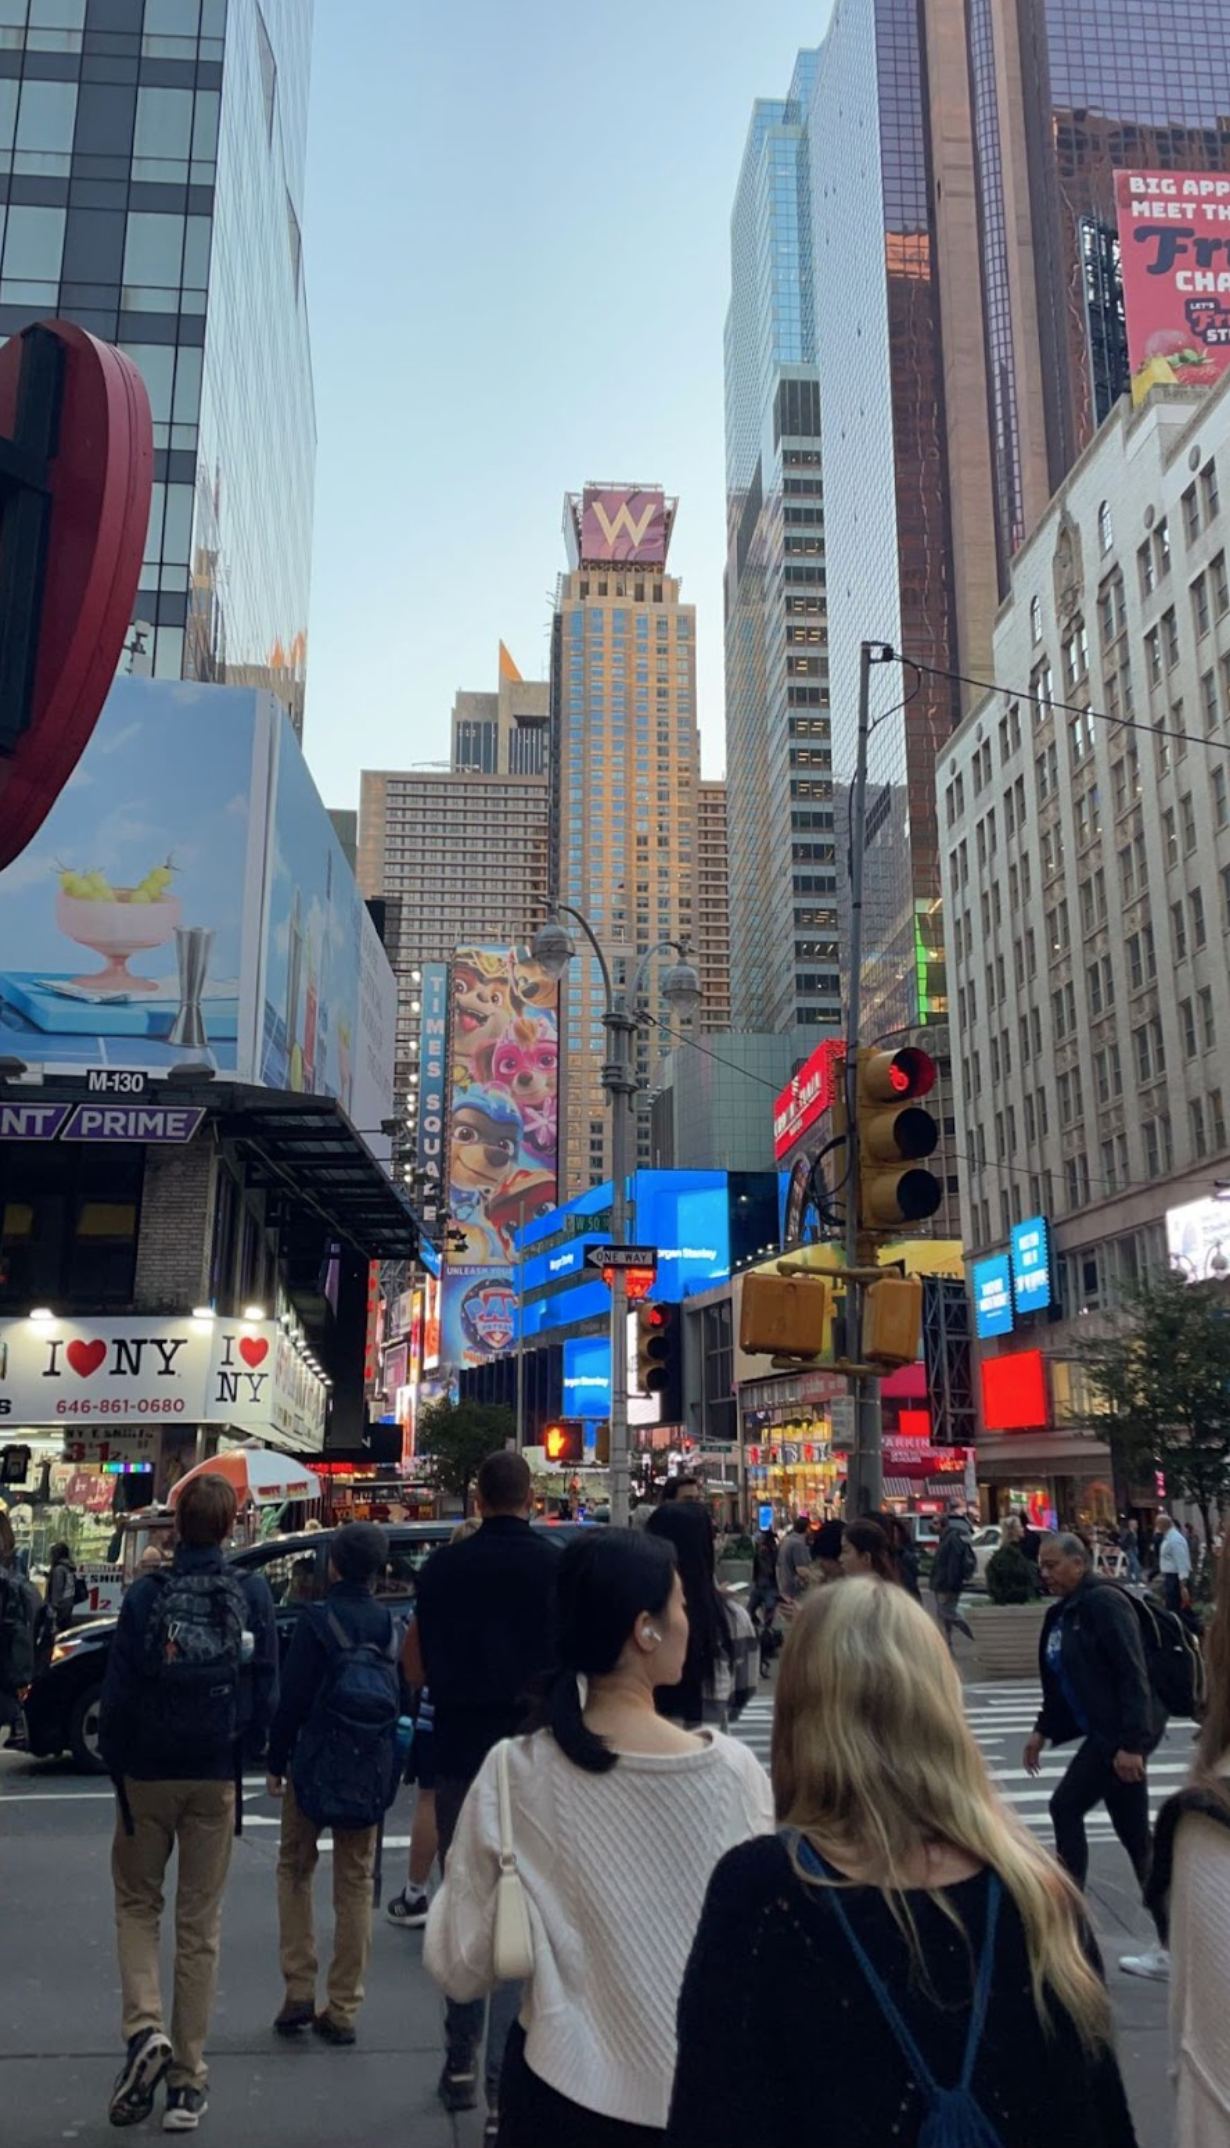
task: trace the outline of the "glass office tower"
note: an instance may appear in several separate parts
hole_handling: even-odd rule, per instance
[[[807,113],[819,54],[801,51],[786,99],[756,102],[731,218],[731,292],[725,330],[727,561],[725,577],[726,728],[732,1019],[736,1029],[773,1032],[837,1024],[840,1008],[832,753],[830,731],[820,393],[816,361]]]
[[[150,528],[127,663],[157,675],[270,686],[302,727],[315,449],[315,431],[301,237],[312,0],[0,0],[0,337],[57,312],[123,347],[141,367],[154,409],[156,464]]]

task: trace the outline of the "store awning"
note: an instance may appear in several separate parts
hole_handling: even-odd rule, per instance
[[[419,1222],[409,1203],[334,1100],[235,1086],[215,1097],[203,1089],[199,1098],[184,1089],[179,1100],[207,1104],[223,1138],[235,1142],[245,1159],[249,1184],[283,1196],[287,1203],[314,1211],[333,1234],[369,1259],[413,1260],[419,1251]]]

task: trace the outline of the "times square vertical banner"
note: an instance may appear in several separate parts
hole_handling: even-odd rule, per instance
[[[455,1375],[507,1350],[517,1339],[516,1231],[557,1205],[559,1032],[557,983],[523,949],[485,946],[458,949],[451,965],[448,1076],[447,1202],[449,1218],[442,1283],[441,1359]]]
[[[1117,171],[1114,178],[1133,403],[1139,403],[1154,385],[1212,386],[1230,366],[1230,173],[1198,172]]]
[[[421,979],[421,1026],[420,1033],[417,1162],[425,1211],[433,1221],[443,1203],[444,1160],[447,1086],[447,1045],[449,978],[448,965],[440,961],[424,964]]]

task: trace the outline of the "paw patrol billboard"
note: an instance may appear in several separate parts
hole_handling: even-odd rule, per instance
[[[514,1300],[515,1231],[556,1206],[557,1182],[559,1032],[557,983],[520,948],[459,948],[452,961],[448,1095],[447,1200],[450,1222],[444,1279],[444,1356],[456,1364],[473,1365],[509,1346],[507,1308]]]

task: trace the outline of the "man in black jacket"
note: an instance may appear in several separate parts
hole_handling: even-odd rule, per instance
[[[531,1531],[532,1479],[523,1455],[503,1449],[484,1460],[477,1477],[477,1503],[483,1524],[475,1533],[434,1553],[418,1577],[415,1620],[407,1635],[402,1667],[411,1686],[428,1685],[434,1709],[437,1820],[441,1861],[445,1861],[465,1795],[491,1748],[518,1730],[531,1688],[553,1661],[557,1551],[548,1534]],[[485,2000],[446,2003],[446,2058],[438,2092],[449,2111],[472,2109],[477,2104],[477,2054],[484,2033]],[[516,1987],[504,1987],[493,1998],[487,2036],[486,2086],[491,2140],[504,2041],[516,2011]]]
[[[137,2125],[150,2115],[158,2083],[168,2076],[164,2132],[195,2130],[207,2108],[204,2048],[217,1978],[223,1896],[235,1829],[240,1738],[245,1726],[262,1745],[277,1693],[277,1632],[272,1598],[264,1577],[226,1570],[222,1548],[235,1523],[236,1493],[221,1474],[205,1473],[186,1483],[176,1506],[176,1552],[170,1568],[135,1580],[125,1597],[109,1655],[101,1705],[99,1747],[119,1793],[112,1862],[126,2058],[112,2093],[109,2116],[115,2127]],[[159,1970],[164,1878],[173,1848],[177,1850],[176,1937],[171,2038],[164,2033]],[[195,1646],[211,1650],[194,1668]]]
[[[1143,1895],[1149,1879],[1151,1851],[1146,1762],[1164,1730],[1165,1718],[1150,1684],[1136,1612],[1125,1591],[1092,1575],[1086,1544],[1074,1534],[1046,1536],[1038,1554],[1043,1584],[1057,1600],[1045,1618],[1040,1641],[1042,1707],[1022,1759],[1029,1774],[1038,1775],[1044,1745],[1082,1741],[1049,1803],[1057,1854],[1079,1886],[1084,1887],[1088,1866],[1085,1816],[1102,1802],[1131,1861]],[[1139,1955],[1120,1958],[1127,1972],[1163,1980],[1168,1973],[1168,1958],[1162,1945]]]

